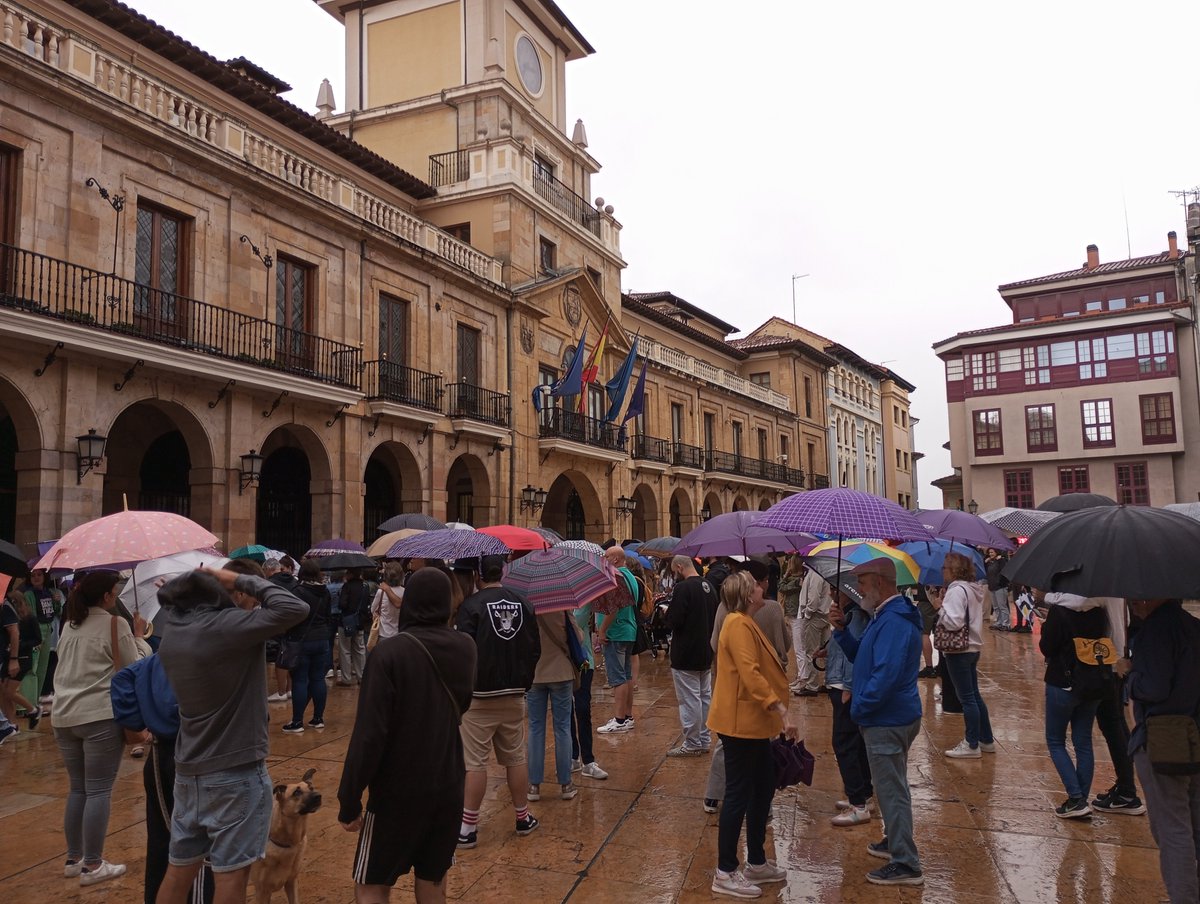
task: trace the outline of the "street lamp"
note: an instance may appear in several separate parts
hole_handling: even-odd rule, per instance
[[[967,507],[970,514],[975,515],[978,513],[979,508],[979,504],[972,498]]]
[[[534,514],[545,506],[548,494],[546,490],[539,488],[535,489],[532,485],[528,485],[521,490],[520,511],[530,510]]]
[[[107,438],[103,435],[97,434],[96,428],[89,428],[88,433],[76,437],[77,445],[77,484],[82,484],[82,477],[100,464],[104,457]]]
[[[249,486],[259,486],[264,457],[253,449],[248,453],[241,455],[240,479],[239,496]]]
[[[619,518],[625,519],[631,517],[636,507],[636,501],[632,498],[621,495],[616,502],[616,511]]]
[[[710,506],[706,505],[700,510],[700,517],[702,522],[705,522],[711,519],[712,513]]]

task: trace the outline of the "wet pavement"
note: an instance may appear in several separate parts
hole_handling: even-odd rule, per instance
[[[987,633],[979,679],[995,731],[998,753],[978,760],[950,760],[941,753],[962,738],[962,717],[940,713],[934,694],[937,681],[921,681],[926,716],[910,760],[916,836],[927,879],[924,888],[880,888],[862,878],[883,863],[867,854],[865,845],[879,837],[879,821],[852,828],[833,828],[828,820],[842,791],[830,744],[830,704],[825,697],[793,699],[792,710],[817,761],[814,785],[777,794],[767,852],[790,871],[787,884],[768,885],[763,900],[806,902],[1089,902],[1165,901],[1147,817],[1096,815],[1090,820],[1058,820],[1051,809],[1066,797],[1044,748],[1042,667],[1035,636]],[[512,809],[501,771],[493,768],[481,818],[479,847],[461,854],[449,877],[450,897],[473,902],[685,902],[722,900],[709,891],[716,853],[716,817],[701,810],[709,758],[669,759],[664,755],[680,734],[668,663],[645,656],[635,703],[636,730],[623,734],[596,737],[596,759],[611,775],[607,781],[579,779],[581,794],[570,802],[551,795],[530,806],[542,826],[527,838],[512,834]],[[105,858],[129,865],[126,877],[87,889],[62,877],[65,778],[47,718],[36,732],[24,732],[0,748],[0,891],[4,904],[53,901],[140,902],[145,840],[141,762],[126,757],[115,790]],[[324,731],[284,736],[287,706],[273,705],[270,771],[275,782],[294,782],[311,766],[327,804],[310,818],[308,855],[299,890],[305,904],[354,901],[350,876],[355,840],[337,825],[335,794],[354,713],[357,691],[333,686]],[[1108,788],[1114,778],[1105,746],[1097,730],[1094,793]],[[593,715],[599,725],[611,715],[611,694],[596,690]],[[393,900],[411,900],[411,880],[401,880]]]

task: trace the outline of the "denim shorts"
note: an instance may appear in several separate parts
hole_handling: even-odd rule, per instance
[[[632,680],[632,642],[610,641],[603,644],[603,650],[607,679],[610,686],[615,688]]]
[[[231,872],[247,867],[265,856],[272,812],[272,785],[264,763],[257,763],[198,776],[176,775],[168,861],[174,866],[188,866],[209,858],[214,873]]]

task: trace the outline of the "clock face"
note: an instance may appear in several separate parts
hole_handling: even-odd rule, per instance
[[[515,54],[518,72],[523,85],[533,96],[542,93],[543,83],[543,72],[540,56],[532,40],[526,35],[521,35],[516,41]]]

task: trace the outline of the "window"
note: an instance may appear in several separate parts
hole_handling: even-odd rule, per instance
[[[908,423],[909,417],[907,411],[901,410],[901,427],[907,429],[908,427]]]
[[[1079,376],[1080,380],[1097,379],[1102,379],[1107,376],[1106,351],[1106,344],[1103,338],[1087,339],[1077,341],[1077,358],[1079,366]]]
[[[1026,385],[1046,384],[1050,382],[1050,351],[1049,346],[1027,347],[1022,350],[1022,363],[1024,371],[1024,381]]]
[[[1149,493],[1147,467],[1146,462],[1129,462],[1116,464],[1117,503],[1125,505],[1149,505]]]
[[[815,444],[809,443],[807,446],[807,461],[808,471],[810,475],[815,473]]]
[[[712,451],[714,447],[715,423],[715,417],[713,413],[709,412],[705,412],[703,418],[704,442],[704,447],[706,451]]]
[[[982,391],[993,390],[997,388],[997,352],[987,352],[985,353],[972,353],[968,360],[970,374],[972,378],[972,387],[974,391]]]
[[[543,393],[542,397],[543,407],[539,415],[539,421],[542,426],[550,427],[554,421],[554,406],[555,400],[547,393]],[[558,369],[542,363],[539,367],[538,380],[539,385],[546,386],[551,386],[558,380]]]
[[[733,446],[733,455],[740,457],[743,451],[743,425],[738,421],[731,422]]]
[[[1057,442],[1055,416],[1055,405],[1044,405],[1026,406],[1025,413],[1028,452],[1052,452],[1057,450]]]
[[[603,387],[593,384],[588,386],[587,391],[588,416],[598,422],[603,421],[605,415],[608,407],[605,400],[605,393]]]
[[[678,443],[683,441],[684,429],[683,425],[684,413],[683,405],[679,403],[671,403],[671,411],[672,441]]]
[[[908,452],[904,452],[903,457],[903,470],[906,471],[910,470],[910,456]]]
[[[187,314],[182,308],[183,299],[176,297],[186,293],[186,250],[188,223],[182,216],[139,202],[136,218],[135,282],[142,287],[134,290],[134,315],[140,329],[155,333],[164,332],[178,336],[187,326]]]
[[[480,386],[480,360],[479,356],[480,348],[480,331],[464,324],[459,324],[456,331],[457,335],[457,369],[458,381],[475,386]]]
[[[998,357],[999,371],[1002,373],[1018,371],[1022,369],[1022,350],[1018,347],[999,350]]]
[[[946,378],[947,382],[954,382],[961,381],[964,376],[964,363],[962,358],[951,358],[946,360],[945,364],[946,370]]]
[[[394,365],[403,366],[407,361],[408,315],[409,306],[406,301],[385,293],[381,293],[379,303],[379,358]]]
[[[894,424],[899,425],[900,421],[900,410],[898,406],[893,406],[893,418]]]
[[[295,367],[305,367],[314,355],[311,340],[312,300],[315,287],[315,268],[280,254],[276,262],[276,289],[275,310],[277,359]]]
[[[1109,299],[1107,303],[1108,309],[1109,311],[1124,310],[1127,306],[1125,298],[1117,298],[1115,299]]]
[[[600,271],[591,267],[587,267],[586,272],[597,290],[598,291],[602,292],[603,287],[602,276]]]
[[[544,237],[539,237],[539,264],[543,273],[552,272],[556,269],[556,256],[557,248],[555,243]]]
[[[780,433],[779,439],[780,455],[785,464],[790,458],[790,438],[788,434]]]
[[[1088,312],[1093,312],[1102,310],[1103,304],[1100,300],[1090,301],[1085,302],[1085,310]]]
[[[1163,373],[1167,372],[1168,355],[1174,353],[1174,336],[1173,331],[1158,330],[1147,333],[1139,333],[1136,337],[1139,374]]]
[[[901,450],[897,449],[895,450],[896,466],[897,470],[902,468],[902,454]]]
[[[762,372],[758,373],[751,373],[749,376],[750,383],[770,389],[771,385],[771,374],[768,372]]]
[[[758,437],[758,459],[765,462],[768,458],[768,441],[767,430],[759,427],[757,431]]]
[[[11,245],[15,244],[18,206],[17,188],[20,169],[20,151],[0,144],[0,243]],[[0,274],[6,271],[0,269]]]
[[[1173,408],[1173,399],[1170,393],[1143,395],[1139,397],[1143,444],[1175,443],[1176,435]]]
[[[804,376],[804,405],[806,418],[812,418],[812,382],[810,376]]]
[[[1081,414],[1083,434],[1083,444],[1085,448],[1109,447],[1115,445],[1111,399],[1085,401],[1081,402]]]
[[[1009,507],[1030,509],[1034,507],[1032,469],[1004,470],[1003,476],[1005,497],[1005,506]]]
[[[447,233],[452,237],[467,244],[471,244],[471,222],[467,222],[441,227],[443,231]]]
[[[1003,447],[1001,423],[1001,414],[999,408],[972,412],[973,423],[974,445],[976,455],[998,455],[1003,453]]]
[[[1090,492],[1089,466],[1063,466],[1058,469],[1059,494],[1076,493],[1085,493]]]
[[[555,163],[541,153],[535,153],[533,165],[535,177],[539,177],[545,179],[554,179],[556,170]]]

